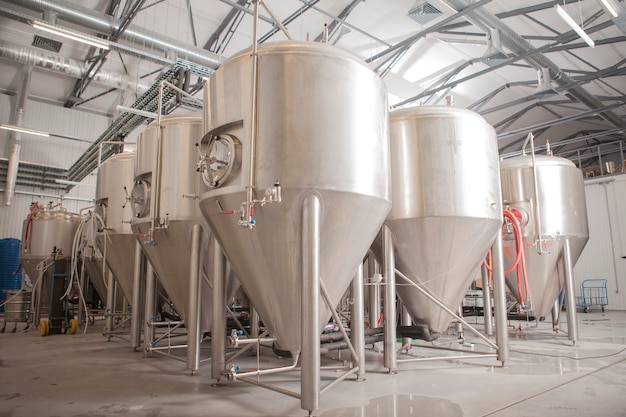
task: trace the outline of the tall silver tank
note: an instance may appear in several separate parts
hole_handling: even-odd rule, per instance
[[[191,230],[195,224],[200,224],[203,230],[202,253],[206,252],[209,239],[209,230],[198,206],[198,199],[205,187],[195,168],[198,161],[198,153],[195,146],[202,138],[202,118],[200,115],[164,116],[161,121],[161,136],[162,148],[160,186],[157,191],[157,165],[158,125],[155,119],[138,138],[135,166],[135,183],[132,190],[134,217],[132,223],[132,231],[143,243],[142,248],[148,260],[152,265],[161,284],[170,298],[182,319],[186,318],[189,305]],[[203,284],[202,289],[201,331],[210,330],[212,293],[208,284]],[[154,223],[154,232],[149,231],[153,227],[152,217],[158,218]]]
[[[125,152],[112,156],[99,166],[96,193],[96,207],[95,211],[102,219],[106,227],[106,240],[104,232],[98,233],[96,239],[98,247],[102,253],[106,250],[106,261],[127,300],[132,300],[135,250],[136,238],[131,228],[131,222],[133,218],[132,204],[126,198],[133,188],[134,180],[134,172],[135,152]],[[96,265],[90,265],[89,271],[92,278],[101,273],[101,264],[96,263]]]
[[[321,199],[322,211],[320,239],[320,277],[335,305],[340,300],[390,208],[389,155],[386,91],[379,77],[353,55],[330,45],[302,42],[281,42],[258,45],[257,103],[254,157],[252,157],[251,110],[253,59],[249,50],[237,54],[224,63],[208,81],[205,91],[205,115],[209,131],[208,168],[203,174],[212,188],[201,199],[201,208],[250,299],[273,336],[279,349],[295,353],[301,350],[301,309],[302,267],[308,260],[302,259],[302,209],[305,198],[313,193]],[[237,225],[248,221],[245,206],[250,200],[246,193],[252,170],[254,199],[253,230]],[[277,181],[282,189],[282,201],[266,204],[259,201],[275,195]],[[320,302],[320,322],[325,323],[331,312]]]
[[[478,114],[464,109],[439,106],[422,106],[390,112],[391,157],[392,165],[392,209],[386,221],[393,234],[396,268],[454,311],[458,308],[476,272],[494,240],[502,222],[497,144],[493,128]],[[452,318],[415,288],[397,279],[397,294],[415,322],[427,325],[432,333],[444,332]],[[378,238],[373,246],[375,253],[381,254],[380,241]]]
[[[50,257],[55,248],[67,258],[71,257],[73,240],[80,222],[80,215],[66,211],[63,207],[51,203],[46,205],[37,205],[31,212],[24,222],[20,259],[21,263],[33,284],[38,280],[39,272],[36,267],[40,262]]]
[[[564,275],[561,264],[565,237],[570,240],[573,266],[576,262],[589,237],[583,179],[582,173],[571,161],[558,157],[536,154],[534,168],[531,155],[527,155],[504,160],[500,162],[503,204],[507,207],[516,210],[520,213],[528,281],[530,293],[530,308],[537,317],[546,316],[552,308],[564,284]],[[504,238],[505,269],[513,264],[516,254],[514,236],[510,234]],[[518,297],[517,273],[514,271],[506,275],[506,282],[512,293]],[[535,177],[537,187],[535,192]],[[540,237],[542,244],[538,245]]]

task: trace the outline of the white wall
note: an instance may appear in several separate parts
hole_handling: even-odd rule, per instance
[[[590,238],[587,244],[574,268],[577,295],[580,295],[580,285],[583,280],[589,278],[604,278],[608,280],[608,309],[626,310],[626,259],[622,258],[626,253],[626,174],[585,181],[585,188],[590,234]]]
[[[24,126],[30,128],[91,141],[95,141],[112,121],[108,117],[74,109],[68,109],[58,106],[29,100],[26,105]],[[56,137],[46,138],[23,134],[20,161],[53,166],[68,169],[90,144]],[[27,217],[31,203],[35,201],[42,203],[59,201],[60,190],[43,189],[36,187],[17,186],[12,206],[4,206],[4,192],[0,192],[0,238],[12,237],[21,239],[23,221]],[[95,196],[96,175],[90,175],[82,181],[93,186],[74,186],[62,204],[68,211],[76,212],[92,203],[88,202],[71,200],[73,198],[92,200]],[[0,123],[10,123],[16,100],[15,96],[0,95]],[[11,149],[9,132],[0,129],[0,157],[8,158]],[[0,184],[0,189],[4,189],[7,184]]]

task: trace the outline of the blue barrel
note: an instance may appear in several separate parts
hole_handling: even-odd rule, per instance
[[[22,283],[22,269],[17,273],[15,273],[19,265],[20,246],[21,242],[19,239],[11,238],[0,239],[0,302],[6,299],[5,290],[17,290],[21,289]],[[0,312],[4,312],[4,306],[0,306]]]

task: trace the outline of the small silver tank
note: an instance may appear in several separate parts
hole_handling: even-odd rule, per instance
[[[549,313],[563,286],[564,276],[560,265],[562,261],[564,238],[570,239],[573,266],[576,262],[589,237],[583,178],[581,171],[569,160],[549,155],[535,155],[534,170],[532,157],[528,155],[504,160],[500,162],[503,206],[520,211],[530,294],[530,307],[536,316],[545,316]],[[505,268],[509,267],[515,259],[515,242],[510,234],[504,238]],[[506,276],[507,284],[517,298],[518,292],[517,275],[514,271]],[[541,249],[537,244],[541,237]],[[535,192],[535,181],[538,187]]]

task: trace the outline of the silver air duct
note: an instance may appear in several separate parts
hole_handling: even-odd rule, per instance
[[[14,61],[22,64],[63,74],[77,78],[81,78],[86,75],[87,65],[73,59],[54,54],[42,52],[31,48],[15,45],[0,43],[0,58]],[[113,88],[124,90],[129,90],[141,94],[150,88],[151,84],[141,79],[123,74],[100,71],[92,78],[94,82]]]
[[[466,13],[464,17],[471,23],[488,33],[496,28],[500,33],[500,40],[502,45],[506,47],[516,55],[522,55],[535,50],[533,46],[495,16],[483,9],[477,9]],[[536,68],[547,68],[550,73],[550,78],[556,83],[561,86],[571,85],[573,82],[569,76],[563,72],[559,66],[542,54],[538,53],[524,58],[524,60]],[[582,87],[575,86],[568,89],[567,93],[575,98],[581,103],[592,109],[598,109],[606,106],[602,103]],[[623,120],[611,110],[599,111],[599,115],[615,127],[622,128],[626,126]],[[455,10],[460,11],[470,6],[471,2],[467,0],[441,0],[446,4]]]
[[[37,0],[1,0],[4,5],[19,6],[39,13],[48,12],[53,12],[57,14],[59,20],[66,21],[96,32],[110,35],[120,27],[120,20],[102,13],[74,4],[63,1]],[[174,39],[168,38],[156,32],[150,31],[130,24],[122,33],[119,39],[135,45],[139,45],[146,50],[162,52],[164,54],[173,52],[180,58],[214,70],[221,64],[221,57],[214,53],[185,43]]]

